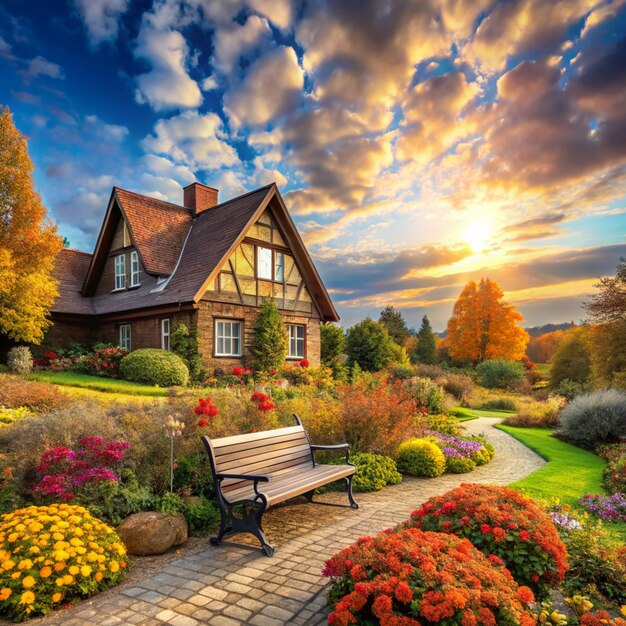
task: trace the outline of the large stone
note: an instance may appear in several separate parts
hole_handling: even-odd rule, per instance
[[[154,555],[164,553],[171,548],[185,543],[188,536],[188,525],[183,515],[171,515],[159,512],[140,512],[131,515],[118,526],[117,531],[125,545],[129,554],[134,555]]]

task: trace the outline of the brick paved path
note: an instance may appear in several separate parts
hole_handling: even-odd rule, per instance
[[[465,475],[446,475],[433,479],[405,478],[402,484],[371,494],[356,494],[361,508],[355,511],[345,506],[346,494],[328,493],[317,497],[319,504],[291,504],[273,509],[266,515],[269,539],[278,548],[273,558],[265,557],[255,544],[227,541],[217,548],[208,545],[204,551],[172,561],[159,573],[121,590],[105,593],[68,610],[41,620],[43,624],[63,624],[67,626],[105,626],[121,624],[192,626],[202,624],[217,626],[234,626],[245,623],[257,626],[308,625],[315,626],[326,623],[328,612],[326,605],[327,580],[319,575],[325,559],[363,535],[372,534],[407,519],[411,511],[428,498],[446,491],[464,482],[507,484],[523,478],[544,464],[541,458],[505,433],[491,427],[497,420],[482,418],[465,423],[469,434],[486,434],[496,447],[496,456],[491,463]]]

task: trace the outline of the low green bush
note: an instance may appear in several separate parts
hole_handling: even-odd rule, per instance
[[[516,411],[518,407],[517,403],[511,398],[501,397],[503,398],[499,398],[488,400],[480,405],[478,409],[491,410],[495,410]]]
[[[398,471],[395,461],[391,458],[383,455],[368,453],[357,453],[352,456],[351,461],[356,465],[356,471],[353,481],[353,489],[358,492],[366,492],[379,491],[387,485],[392,485],[399,484],[402,480],[402,476]]]
[[[514,388],[525,380],[525,369],[522,363],[500,359],[483,361],[476,368],[476,372],[479,384],[488,388],[496,388],[509,389]]]
[[[578,396],[563,409],[560,415],[560,427],[558,433],[561,437],[583,447],[592,448],[599,444],[618,442],[626,437],[626,394],[613,389],[608,389]]]
[[[564,379],[558,383],[554,389],[554,393],[565,398],[569,401],[573,400],[574,398],[587,392],[589,387],[583,383],[582,383],[568,379]]]
[[[181,513],[187,521],[190,534],[195,535],[204,535],[214,530],[219,520],[219,513],[214,503],[204,496],[192,496],[184,498],[174,493],[165,493],[157,499],[157,510],[169,514],[174,514]]]
[[[470,458],[458,456],[450,456],[446,458],[446,472],[451,473],[457,474],[466,473],[473,471],[476,467],[476,463]]]
[[[479,466],[489,463],[495,455],[495,448],[491,442],[490,442],[484,437],[480,435],[475,435],[467,438],[467,439],[477,441],[482,444],[482,448],[477,451],[472,451],[470,458]]]
[[[141,349],[133,352],[124,357],[120,364],[120,373],[123,378],[130,381],[161,386],[161,387],[180,386],[188,385],[189,377],[189,371],[183,360],[178,356],[168,351],[159,349]]]
[[[444,455],[438,445],[429,439],[420,438],[416,438],[403,442],[398,448],[396,460],[398,471],[415,476],[430,477],[435,477],[443,474],[446,468],[446,460]]]

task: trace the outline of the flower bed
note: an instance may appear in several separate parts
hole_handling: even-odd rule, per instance
[[[604,521],[621,521],[626,522],[626,494],[617,492],[610,496],[596,495],[586,495],[581,499],[580,503],[583,508],[596,515]]]
[[[78,597],[86,597],[120,582],[124,576],[126,551],[119,538],[111,528],[91,515],[81,506],[59,505],[23,508],[0,517],[0,615],[16,621],[20,621],[34,614],[45,614],[63,602]]]
[[[622,442],[604,447],[600,452],[600,456],[606,463],[603,473],[603,484],[606,490],[610,493],[621,492],[626,493],[626,440]]]
[[[465,484],[442,495],[431,498],[422,507],[411,514],[409,525],[423,530],[449,532],[468,539],[486,555],[494,555],[503,561],[519,584],[528,585],[541,595],[545,594],[549,586],[559,583],[563,578],[567,569],[566,550],[548,513],[532,500],[511,489],[490,485]]]
[[[518,587],[499,559],[488,559],[466,540],[447,534],[408,529],[400,532],[385,531],[374,537],[365,537],[331,557],[326,563],[323,574],[332,578],[329,601],[333,608],[328,624],[343,626],[350,624],[415,625],[426,623],[440,623],[449,626],[479,624],[497,624],[501,626],[531,625],[536,623],[526,605],[533,600],[533,593],[526,587]]]

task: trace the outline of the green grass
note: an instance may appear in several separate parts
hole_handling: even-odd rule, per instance
[[[461,422],[473,420],[479,417],[471,410],[464,407],[455,407],[449,411],[450,415],[451,415],[457,419],[457,421]]]
[[[549,378],[551,370],[551,364],[549,363],[536,363],[537,368],[545,378]]]
[[[51,383],[63,386],[74,387],[108,393],[145,396],[164,396],[168,393],[166,389],[154,386],[150,386],[123,380],[92,376],[85,374],[69,371],[61,372],[37,371],[25,377],[28,379]]]
[[[478,418],[479,417],[504,418],[515,413],[516,411],[483,409],[472,409],[464,407],[456,407],[449,412],[461,421],[465,421]]]

